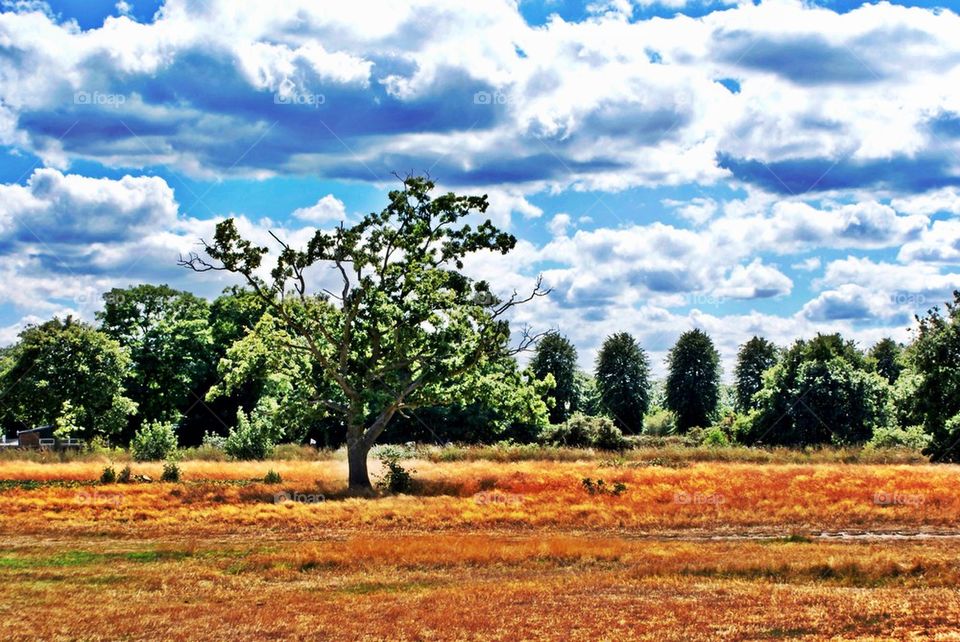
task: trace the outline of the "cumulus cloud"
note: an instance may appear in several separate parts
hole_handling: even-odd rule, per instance
[[[309,207],[296,209],[292,214],[293,217],[306,222],[318,224],[323,224],[340,222],[346,220],[346,212],[344,203],[333,195],[329,194],[319,199],[315,205]]]

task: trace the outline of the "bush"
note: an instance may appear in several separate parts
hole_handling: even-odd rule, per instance
[[[135,461],[159,461],[169,457],[177,450],[178,442],[174,427],[170,424],[158,422],[151,422],[146,424],[135,434],[131,443],[131,450]]]
[[[701,442],[702,445],[713,448],[726,447],[730,446],[730,441],[724,431],[718,427],[713,427],[706,431]]]
[[[652,436],[666,436],[676,433],[676,415],[671,411],[664,408],[644,417],[644,434]]]
[[[265,484],[278,484],[282,483],[282,479],[280,474],[272,469],[268,471],[263,480]]]
[[[877,429],[866,446],[873,449],[894,448],[907,448],[919,451],[927,447],[932,442],[932,436],[925,432],[922,426],[913,426],[906,428],[890,427]]]
[[[227,438],[216,433],[210,432],[205,432],[202,439],[202,446],[206,448],[223,451],[225,448]]]
[[[562,424],[549,426],[541,433],[541,441],[547,444],[555,446],[578,447],[594,447],[609,450],[622,450],[628,447],[629,443],[622,433],[608,417],[589,417],[580,413],[575,413],[572,417]]]
[[[269,419],[261,413],[255,411],[248,417],[241,408],[237,414],[237,426],[231,429],[229,434],[224,443],[224,449],[228,456],[236,460],[263,460],[270,455],[274,447]]]
[[[130,465],[126,465],[121,471],[117,479],[118,483],[130,483],[132,473]]]
[[[166,482],[179,482],[181,478],[181,473],[179,467],[176,462],[170,461],[164,463],[163,470],[161,476],[161,481]]]
[[[108,466],[103,469],[100,479],[100,483],[105,484],[111,484],[116,482],[117,478],[116,472],[113,466]]]
[[[408,471],[399,462],[406,458],[407,453],[402,448],[385,447],[379,450],[377,455],[381,463],[385,468],[385,472],[379,482],[380,486],[393,493],[408,493],[413,487],[412,473],[417,471]]]
[[[604,417],[595,418],[592,433],[592,440],[595,447],[605,450],[615,450],[620,451],[624,450],[629,446],[629,442],[624,436],[620,429],[609,419]]]

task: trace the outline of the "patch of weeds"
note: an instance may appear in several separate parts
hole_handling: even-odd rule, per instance
[[[584,478],[581,483],[584,489],[591,495],[604,495],[621,496],[626,492],[627,486],[621,482],[616,482],[612,485],[608,484],[602,479],[599,478],[595,480],[588,478]]]
[[[278,484],[282,483],[282,479],[281,475],[272,469],[268,471],[263,480],[264,484]]]
[[[378,457],[385,470],[384,474],[378,482],[379,486],[392,493],[409,493],[413,488],[413,481],[412,474],[417,471],[404,468],[400,461],[405,458],[405,453],[400,449],[386,447],[379,450]]]
[[[111,484],[116,483],[117,479],[117,475],[115,470],[112,465],[109,465],[104,468],[102,472],[99,480],[101,484]]]

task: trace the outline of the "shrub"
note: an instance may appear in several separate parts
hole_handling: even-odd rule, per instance
[[[202,439],[202,446],[208,448],[218,450],[224,450],[227,438],[224,436],[211,432],[205,432]]]
[[[921,450],[927,447],[932,441],[932,436],[924,431],[923,426],[912,426],[907,428],[891,427],[880,428],[875,431],[871,440],[867,443],[867,447],[875,449],[888,448],[907,448],[915,450]]]
[[[702,445],[713,448],[730,446],[730,442],[725,432],[720,427],[713,427],[706,431],[702,440]]]
[[[177,463],[172,461],[164,462],[163,470],[161,476],[161,481],[166,482],[179,482],[181,477],[180,469]]]
[[[598,448],[605,450],[615,450],[620,451],[624,450],[629,446],[629,442],[624,436],[621,431],[610,419],[603,417],[597,417],[593,423],[592,438],[593,445]]]
[[[268,471],[263,480],[265,484],[278,484],[282,483],[281,475],[272,469]]]
[[[645,417],[644,422],[644,434],[654,436],[664,436],[676,433],[676,416],[672,411],[665,409],[660,409]]]
[[[400,464],[401,460],[407,458],[404,450],[400,448],[384,447],[379,450],[378,455],[379,460],[385,469],[383,476],[379,482],[380,486],[393,493],[408,493],[413,487],[412,473],[416,471],[406,469]]]
[[[261,413],[255,411],[248,416],[242,409],[237,412],[237,424],[230,432],[224,443],[224,450],[234,460],[262,460],[268,457],[272,452],[274,445],[272,438],[272,432],[269,419]]]
[[[176,450],[178,442],[174,427],[170,424],[158,422],[151,422],[146,424],[135,434],[131,443],[131,450],[135,461],[158,461],[170,457]]]
[[[131,479],[132,472],[130,466],[126,465],[121,471],[117,479],[118,483],[130,483]]]
[[[106,466],[103,470],[100,479],[100,483],[105,484],[111,484],[116,482],[117,478],[116,472],[113,466]]]
[[[541,440],[550,445],[572,447],[594,447],[609,450],[622,450],[628,447],[629,443],[622,433],[608,417],[589,417],[577,412],[563,424],[548,426],[541,435]]]

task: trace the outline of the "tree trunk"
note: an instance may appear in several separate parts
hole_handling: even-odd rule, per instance
[[[371,494],[373,490],[369,477],[367,464],[368,460],[369,447],[363,439],[356,438],[347,440],[347,449],[349,472],[349,488],[351,492],[358,494]]]

